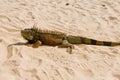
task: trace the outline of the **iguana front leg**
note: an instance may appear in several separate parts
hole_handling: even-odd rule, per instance
[[[37,48],[43,43],[39,40],[33,43],[28,42],[24,44],[27,46],[35,48]]]
[[[38,48],[41,44],[42,46],[42,42],[39,40],[37,41],[34,43],[33,43],[32,47],[34,48]]]

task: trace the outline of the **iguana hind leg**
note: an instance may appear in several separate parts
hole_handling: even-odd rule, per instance
[[[63,40],[61,47],[63,47],[67,48],[67,52],[69,52],[71,54],[72,53],[72,49],[74,49],[74,46],[67,41],[68,40]]]

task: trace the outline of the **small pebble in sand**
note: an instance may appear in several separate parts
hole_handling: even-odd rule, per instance
[[[69,3],[66,3],[66,5],[69,5]]]

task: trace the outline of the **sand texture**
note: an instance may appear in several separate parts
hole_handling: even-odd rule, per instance
[[[35,27],[43,29],[60,31],[72,35],[76,35],[88,37],[93,39],[109,41],[120,42],[120,0],[0,0],[0,80],[120,80],[120,46],[113,47],[86,45],[75,45],[75,50],[74,48],[72,54],[67,53],[65,48],[60,48],[51,46],[47,46],[43,45],[38,48],[34,48],[23,45],[23,43],[27,41],[23,39],[20,33],[20,30],[27,28]]]

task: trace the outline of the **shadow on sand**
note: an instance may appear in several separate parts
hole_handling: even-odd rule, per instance
[[[26,44],[22,42],[18,42],[18,43],[8,45],[8,47],[14,45],[19,45],[17,46],[21,45],[25,45]]]

